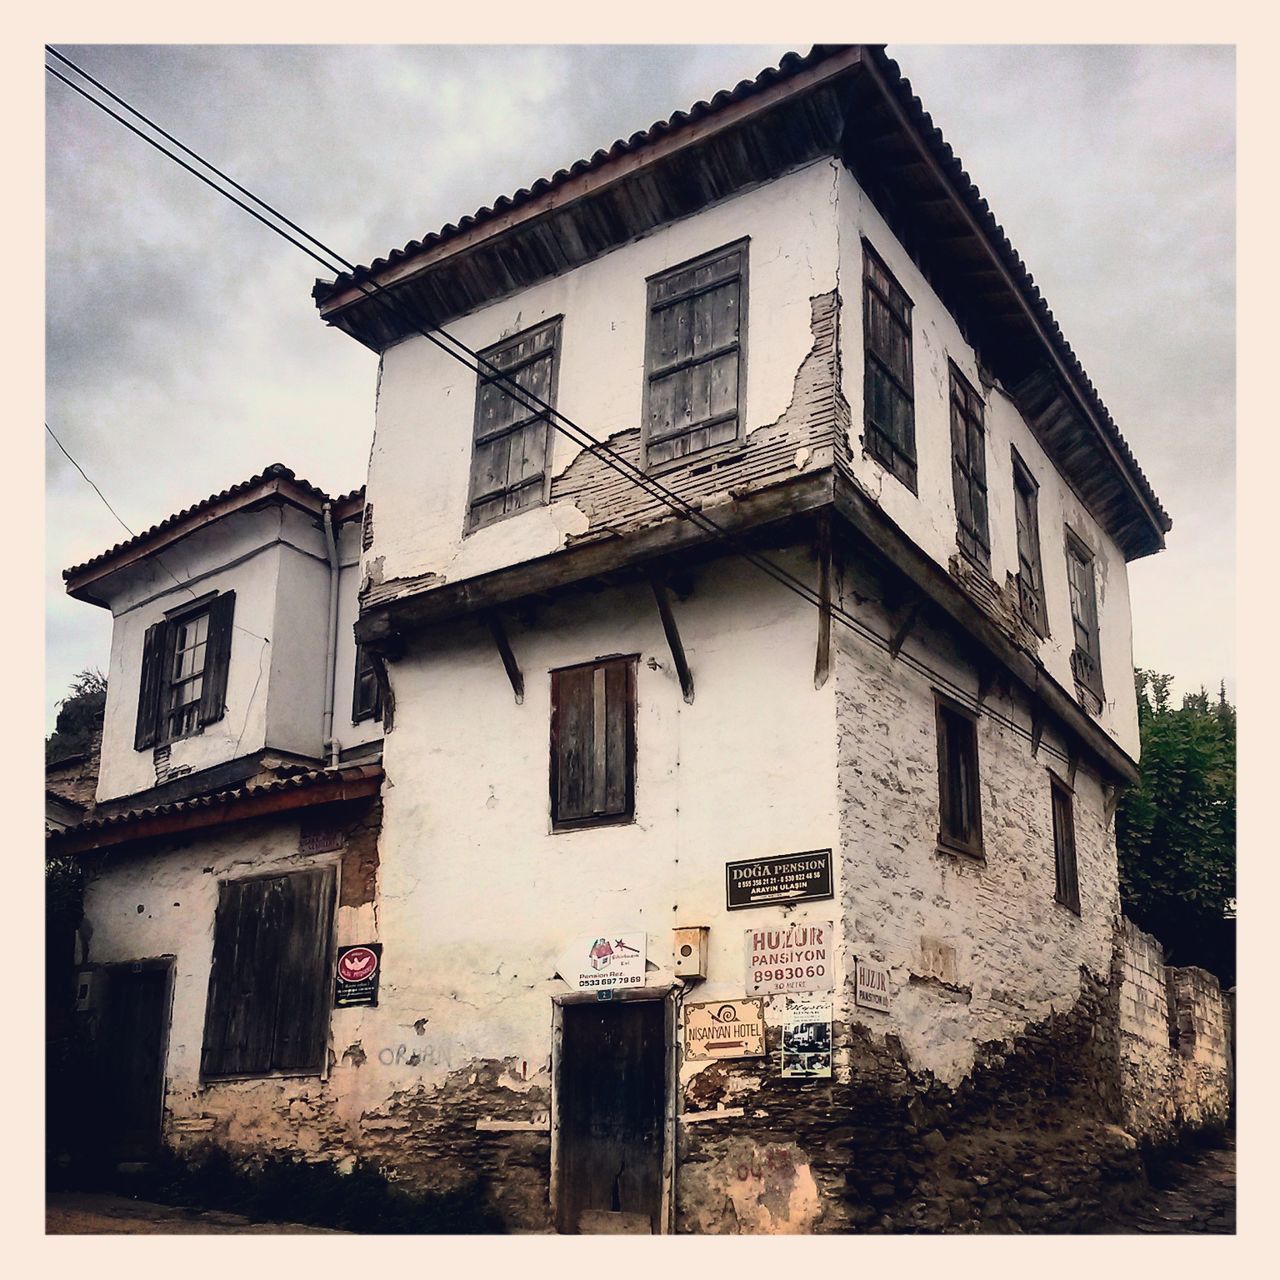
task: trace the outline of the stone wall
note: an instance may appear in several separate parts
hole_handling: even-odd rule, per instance
[[[1119,1006],[1120,1016],[1120,1067],[1126,1128],[1144,1141],[1157,1144],[1175,1139],[1182,1131],[1225,1125],[1230,1105],[1229,1009],[1217,980],[1203,969],[1166,967],[1163,948],[1158,940],[1124,919],[1121,930]]]

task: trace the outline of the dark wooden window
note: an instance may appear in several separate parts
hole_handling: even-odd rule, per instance
[[[747,243],[743,242],[716,251],[649,279],[644,422],[644,455],[648,465],[657,465],[733,441],[739,436],[745,391],[745,360]]]
[[[957,517],[957,543],[964,556],[982,569],[990,571],[990,547],[985,449],[984,408],[982,397],[952,363],[950,369],[950,412],[954,493]]]
[[[634,813],[636,691],[636,658],[627,656],[558,670],[551,672],[551,756],[550,785],[553,828],[562,829],[631,821]]]
[[[234,611],[235,592],[227,591],[173,612],[147,629],[145,633],[134,749],[141,750],[194,734],[224,716]]]
[[[917,487],[912,354],[912,302],[871,246],[864,240],[864,338],[865,360],[864,401],[864,445],[869,452],[914,492]]]
[[[1043,582],[1038,521],[1038,486],[1028,467],[1014,450],[1012,455],[1018,564],[1018,585],[1020,608],[1023,617],[1037,634],[1043,638],[1049,634]]]
[[[1055,900],[1080,915],[1080,904],[1073,813],[1073,792],[1055,776],[1051,774],[1052,807],[1056,877]]]
[[[383,713],[382,694],[373,660],[362,645],[356,646],[355,678],[352,709],[352,722],[357,723],[370,719],[381,721]]]
[[[983,853],[976,717],[972,712],[942,697],[936,697],[936,706],[940,807],[939,844],[947,849],[979,856]]]
[[[1100,664],[1099,629],[1093,553],[1083,541],[1067,527],[1066,532],[1066,546],[1073,633],[1072,671],[1078,683],[1101,699],[1102,695],[1102,676]]]
[[[484,526],[510,514],[545,503],[547,497],[551,426],[549,414],[534,401],[509,391],[507,379],[554,409],[561,325],[558,317],[479,353],[498,373],[480,372],[478,379],[466,533]]]
[[[202,1077],[318,1072],[324,1068],[333,991],[331,957],[334,869],[318,868],[286,874],[222,882],[214,925],[213,962],[209,982],[201,1066]]]

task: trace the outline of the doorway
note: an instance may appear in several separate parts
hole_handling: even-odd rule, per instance
[[[561,1008],[556,1100],[555,1212],[557,1231],[568,1234],[657,1234],[663,1231],[667,1136],[668,1002],[651,998],[563,1004]]]
[[[118,1161],[145,1161],[156,1154],[160,1144],[164,1097],[164,1074],[170,1009],[172,960],[167,958],[107,966],[99,1035],[100,1129],[106,1154]]]

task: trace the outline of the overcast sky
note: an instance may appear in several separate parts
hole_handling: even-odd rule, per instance
[[[1130,566],[1137,664],[1173,673],[1180,689],[1234,682],[1235,432],[1235,61],[1230,47],[889,47],[1001,222],[1174,520],[1167,551]],[[363,484],[373,425],[376,356],[318,320],[309,292],[320,268],[50,77],[47,82],[47,422],[134,531],[279,461],[334,494]],[[62,47],[64,52],[183,141],[351,260],[366,262],[778,62],[782,47]],[[128,536],[49,440],[47,444],[47,710],[50,722],[74,672],[109,663],[110,615],[64,597],[60,573]]]

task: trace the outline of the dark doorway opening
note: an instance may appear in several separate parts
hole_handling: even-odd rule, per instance
[[[161,959],[106,966],[98,1044],[99,1084],[99,1131],[106,1156],[118,1161],[146,1161],[157,1153],[161,1139],[164,1075],[170,1008],[171,959]]]
[[[561,1233],[659,1233],[662,1228],[663,1168],[667,1079],[667,1006],[663,1000],[626,1000],[563,1005],[557,1096],[558,1123],[556,1224]]]

